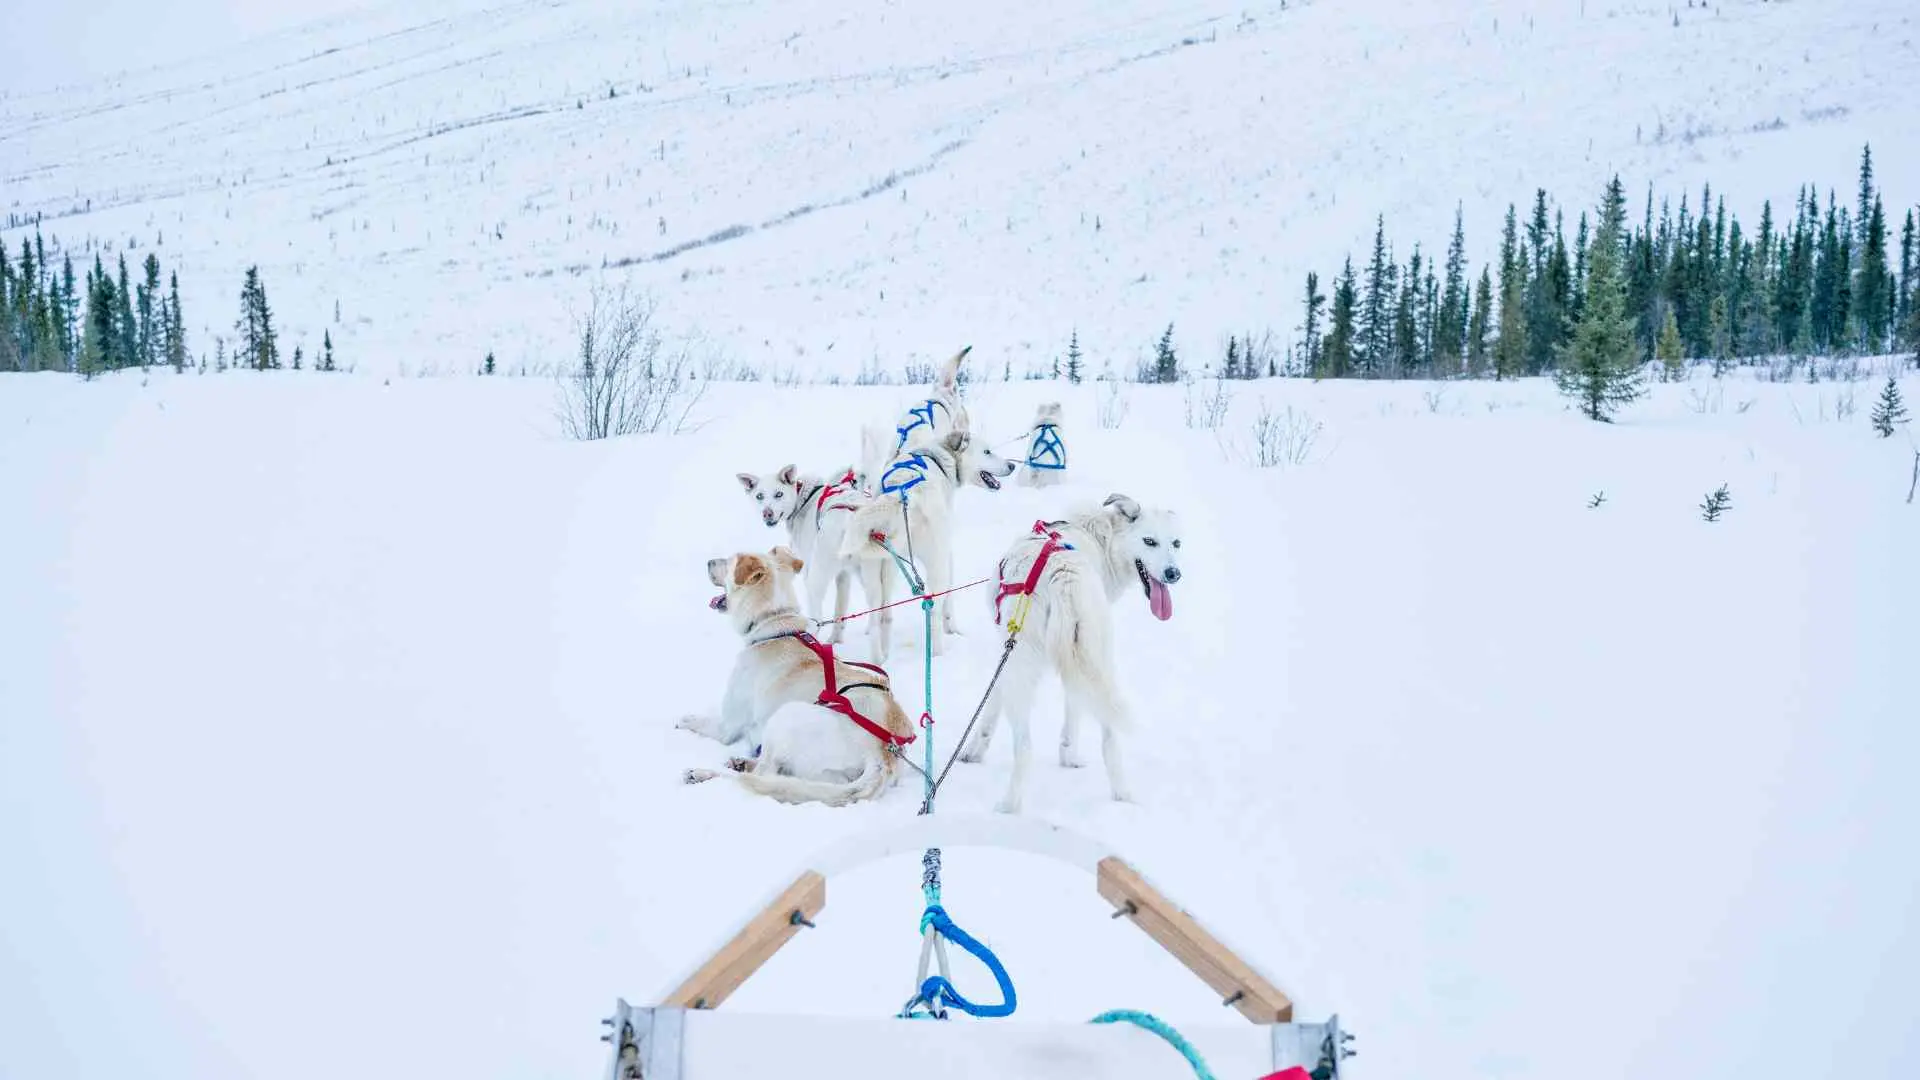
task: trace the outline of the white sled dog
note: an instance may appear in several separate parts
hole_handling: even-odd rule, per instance
[[[1010,716],[1013,733],[1013,767],[1008,789],[996,809],[1009,813],[1020,812],[1030,755],[1029,714],[1039,679],[1048,666],[1058,673],[1063,686],[1064,718],[1060,747],[1060,765],[1077,768],[1076,741],[1081,708],[1089,707],[1101,725],[1102,750],[1114,799],[1130,801],[1117,737],[1130,726],[1129,714],[1116,686],[1110,606],[1125,593],[1140,588],[1154,617],[1164,621],[1172,617],[1171,585],[1180,580],[1180,527],[1177,515],[1165,510],[1143,510],[1133,499],[1115,493],[1097,511],[1079,513],[1062,521],[1036,523],[1033,532],[1012,545],[1001,562],[995,605],[996,622],[1025,616],[1021,634],[974,736],[963,749],[962,760],[976,763],[984,758],[1002,710]]]
[[[831,648],[812,639],[796,607],[792,579],[803,561],[783,546],[765,555],[745,553],[708,562],[709,579],[724,590],[710,605],[726,614],[743,641],[717,717],[687,716],[677,726],[731,745],[740,741],[758,745],[755,758],[730,760],[727,772],[692,768],[684,776],[688,784],[732,776],[749,789],[784,802],[818,802],[839,806],[876,797],[886,790],[894,779],[894,757],[887,745],[901,745],[915,738],[910,720],[891,693],[888,675],[879,668],[834,658]]]
[[[929,594],[943,592],[954,583],[952,532],[955,496],[961,487],[975,486],[996,492],[1017,467],[1016,462],[998,455],[967,432],[954,431],[935,444],[911,446],[892,457],[877,474],[879,489],[873,500],[847,516],[841,554],[860,560],[861,579],[871,607],[886,606],[896,582],[904,595],[910,592],[886,551],[871,538],[878,532],[903,557],[910,547]],[[947,596],[937,599],[941,630],[930,644],[936,655],[943,651],[942,636],[958,633]],[[892,610],[877,613],[877,657],[887,656],[891,640]]]
[[[824,604],[829,583],[834,586],[835,598],[827,641],[836,644],[841,641],[851,581],[859,574],[859,562],[841,554],[846,527],[852,511],[869,501],[861,492],[865,477],[851,469],[843,470],[834,481],[799,473],[792,464],[764,476],[741,472],[736,477],[768,528],[787,525],[792,549],[805,565],[806,613],[819,622],[829,619]]]
[[[1028,447],[1020,479],[1023,486],[1039,488],[1052,486],[1059,483],[1067,467],[1067,454],[1064,438],[1061,434],[1063,411],[1059,402],[1047,402],[1038,407],[1034,422],[1028,434]]]
[[[916,443],[934,443],[955,431],[971,431],[970,418],[959,392],[958,381],[960,368],[972,349],[967,345],[938,368],[933,388],[926,398],[914,403],[897,422],[892,448],[896,452]],[[870,466],[876,463],[869,461],[863,464]]]

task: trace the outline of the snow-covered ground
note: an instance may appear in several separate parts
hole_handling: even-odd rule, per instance
[[[230,335],[244,269],[259,264],[288,341],[314,355],[324,330],[360,370],[471,371],[490,349],[511,369],[567,359],[566,316],[604,265],[657,292],[671,319],[735,361],[773,370],[890,369],[972,342],[984,366],[1046,364],[1076,327],[1095,362],[1124,371],[1170,320],[1196,354],[1210,356],[1221,334],[1272,331],[1291,341],[1305,271],[1330,274],[1384,214],[1402,262],[1415,239],[1437,254],[1461,204],[1475,268],[1492,258],[1503,208],[1543,187],[1569,209],[1566,231],[1616,170],[1638,206],[1649,185],[1676,199],[1711,183],[1753,230],[1763,198],[1782,206],[1803,182],[1851,195],[1860,146],[1872,142],[1891,212],[1920,197],[1920,111],[1912,103],[1920,14],[1908,0],[1723,0],[1710,6],[1636,0],[1265,0],[1255,4],[1150,0],[927,4],[582,0],[433,0],[373,6],[190,61],[0,98],[0,211],[33,218],[66,244],[158,253],[181,276],[190,341],[211,358],[214,334]]]
[[[1122,428],[1098,430],[1094,387],[1067,390],[1072,486],[963,495],[959,574],[977,578],[1034,519],[1118,490],[1183,514],[1186,571],[1165,624],[1130,596],[1117,606],[1124,685],[1143,723],[1129,745],[1138,805],[1109,802],[1100,770],[1054,768],[1055,698],[1043,699],[1028,812],[1109,842],[1250,955],[1314,1019],[1337,1011],[1362,1040],[1355,1077],[1909,1077],[1920,1069],[1920,874],[1912,676],[1920,635],[1920,505],[1908,505],[1909,438],[1876,439],[1864,419],[1876,382],[1775,385],[1699,376],[1601,426],[1566,412],[1547,384],[1246,384],[1220,433],[1185,428],[1180,390],[1133,388]],[[732,476],[793,461],[825,471],[857,452],[857,423],[887,416],[905,391],[715,385],[691,435],[570,444],[555,435],[550,386],[540,380],[125,374],[86,384],[51,375],[0,378],[0,980],[0,1076],[591,1076],[601,1063],[596,1024],[616,995],[649,1001],[814,848],[913,815],[911,784],[857,809],[792,808],[677,777],[722,752],[672,722],[713,702],[736,645],[706,604],[705,558],[771,544]],[[1004,957],[1021,989],[1020,1019],[1080,1021],[1110,1007],[1150,1008],[1183,1025],[1222,1024],[1218,1002],[1135,929],[1112,921],[1080,873],[1020,856],[954,849],[945,869],[949,909]],[[907,855],[835,879],[826,915],[727,1005],[730,1010],[878,1017],[900,1007],[915,964],[918,865]],[[936,671],[938,737],[949,750],[999,648],[980,589],[958,606],[967,635]],[[1263,401],[1325,425],[1306,464],[1259,471],[1230,458]],[[1050,387],[1018,383],[973,389],[977,428],[1012,435]],[[942,808],[985,812],[1005,783],[1005,736],[982,766],[957,766]],[[1724,482],[1733,508],[1709,525],[1695,505]],[[917,653],[910,640],[889,661],[911,688]]]

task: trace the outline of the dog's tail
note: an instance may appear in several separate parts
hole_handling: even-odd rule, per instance
[[[840,784],[803,779],[774,773],[761,774],[750,771],[738,774],[739,782],[753,792],[790,804],[819,803],[830,806],[843,806],[875,798],[885,791],[892,778],[892,769],[886,752],[877,752],[871,756],[861,774],[852,781]]]
[[[841,558],[858,559],[885,558],[885,549],[873,539],[875,534],[887,536],[897,549],[904,551],[904,541],[898,538],[902,531],[902,509],[899,500],[891,496],[882,496],[870,500],[850,511],[838,554]]]
[[[1053,661],[1067,690],[1081,695],[1105,726],[1118,732],[1131,728],[1131,717],[1116,684],[1110,606],[1098,574],[1089,568],[1065,562],[1047,572],[1052,586],[1043,585],[1034,606],[1039,642]]]
[[[971,345],[962,348],[952,357],[943,363],[938,373],[938,384],[945,389],[952,390],[957,388],[960,367],[971,350]]]

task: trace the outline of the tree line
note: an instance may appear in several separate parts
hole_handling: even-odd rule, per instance
[[[0,371],[63,371],[88,377],[126,368],[166,365],[183,372],[190,363],[177,271],[168,274],[163,288],[161,260],[152,252],[142,261],[138,278],[132,277],[124,252],[119,256],[116,271],[110,272],[97,254],[83,279],[76,275],[72,253],[58,251],[59,267],[48,254],[44,238],[21,239],[17,263],[0,238]],[[285,366],[271,307],[257,265],[246,270],[230,366],[273,371]],[[323,334],[323,352],[313,367],[322,371],[336,370],[330,331]],[[216,338],[215,368],[222,371],[230,365],[224,338]],[[302,350],[296,347],[290,365],[297,370],[303,365]]]
[[[1639,363],[1674,349],[1722,365],[1781,355],[1873,354],[1920,347],[1920,243],[1914,210],[1905,210],[1893,264],[1890,218],[1873,177],[1871,147],[1863,149],[1853,206],[1810,185],[1802,187],[1783,216],[1767,201],[1752,231],[1707,187],[1695,205],[1683,194],[1677,208],[1649,188],[1640,224],[1629,226],[1617,177],[1594,218],[1581,210],[1571,245],[1566,239],[1565,214],[1541,188],[1523,222],[1516,205],[1507,208],[1496,259],[1470,278],[1460,210],[1443,259],[1429,257],[1416,243],[1404,265],[1397,260],[1379,218],[1370,256],[1358,270],[1349,256],[1327,294],[1318,273],[1307,274],[1295,366],[1314,377],[1446,378],[1461,376],[1518,377],[1558,372],[1567,361],[1590,301],[1596,269],[1618,275],[1621,309]]]

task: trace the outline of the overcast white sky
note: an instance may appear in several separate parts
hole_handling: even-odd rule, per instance
[[[0,60],[0,91],[35,90],[187,58],[328,15],[374,4],[367,0],[0,0],[8,35]]]

